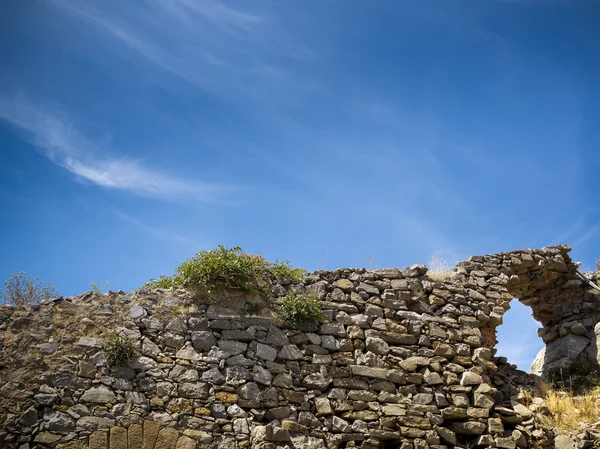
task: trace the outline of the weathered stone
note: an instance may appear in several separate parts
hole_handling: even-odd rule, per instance
[[[103,405],[106,404],[111,404],[116,402],[116,396],[111,390],[104,386],[100,386],[98,387],[93,387],[89,390],[85,391],[81,398],[81,401],[86,402],[94,403]]]
[[[196,441],[193,439],[187,436],[180,436],[176,444],[175,449],[196,449]]]
[[[495,440],[495,446],[502,449],[514,449],[516,448],[516,444],[515,440],[511,437],[496,437]]]
[[[535,369],[536,373],[546,377],[556,371],[562,370],[563,372],[568,373],[574,363],[586,349],[590,345],[590,341],[586,336],[570,334],[562,338],[559,338],[549,343],[537,356],[532,365],[532,373]]]
[[[349,292],[354,289],[354,283],[347,279],[340,279],[336,281],[335,281],[333,285],[338,288],[344,291],[345,292]]]
[[[233,404],[227,408],[227,415],[233,418],[240,418],[245,417],[247,416],[246,412],[242,409],[236,404]]]
[[[451,406],[442,410],[442,415],[445,421],[446,420],[463,419],[467,417],[467,409],[461,407]]]
[[[290,344],[283,347],[279,353],[279,358],[287,360],[300,360],[304,358],[303,353],[299,350],[297,346]]]
[[[575,449],[577,448],[577,444],[575,440],[573,440],[570,436],[566,435],[558,435],[555,439],[554,444],[554,448],[557,449]]]
[[[173,428],[167,427],[163,427],[159,432],[156,440],[155,449],[161,448],[162,449],[175,449],[176,444],[179,437],[179,432]]]
[[[265,440],[275,442],[283,442],[292,441],[288,430],[282,428],[276,427],[270,425],[265,428],[266,430],[264,438]]]
[[[283,406],[281,407],[275,407],[268,410],[265,415],[268,420],[281,420],[286,418],[290,416],[291,412],[291,410],[289,406]]]
[[[379,295],[380,292],[378,288],[372,285],[361,282],[356,288],[356,291],[360,293],[360,292],[364,292],[368,295]]]
[[[327,398],[323,397],[318,397],[316,398],[315,399],[315,405],[317,413],[321,415],[329,415],[333,414],[333,410],[330,402]]]
[[[176,358],[185,360],[194,361],[198,361],[202,359],[202,357],[193,347],[189,346],[186,346],[180,349],[179,349],[175,355]]]
[[[350,431],[351,427],[349,423],[341,418],[337,416],[333,416],[332,421],[332,425],[333,431],[335,431],[345,433]]]
[[[480,422],[471,421],[469,422],[458,422],[452,423],[451,428],[454,432],[458,434],[469,435],[480,435],[486,430],[486,425]]]
[[[110,429],[110,438],[109,436],[110,444],[110,449],[128,449],[127,433],[127,429],[120,427],[114,427]]]
[[[224,375],[220,371],[218,368],[212,368],[202,373],[202,378],[201,376],[202,381],[216,385],[220,385],[224,383],[226,379]]]
[[[513,409],[521,416],[526,419],[531,418],[532,414],[532,412],[526,407],[522,404],[518,402],[513,402]]]
[[[62,438],[61,435],[54,434],[50,432],[44,431],[42,431],[36,435],[33,441],[36,443],[47,445],[51,444],[56,442]]]
[[[198,383],[184,383],[179,385],[178,391],[181,396],[185,398],[200,399],[205,399],[209,397],[209,391],[210,387],[208,384],[202,383],[196,382]]]
[[[141,424],[131,424],[127,430],[128,449],[143,449],[143,429]]]
[[[154,449],[158,436],[160,429],[160,423],[154,421],[148,420],[143,421],[143,449]]]
[[[50,393],[52,394],[38,394],[34,396],[34,399],[41,405],[46,406],[50,406],[54,404],[58,399],[58,395],[54,393]]]
[[[88,445],[89,449],[108,449],[108,431],[99,430],[91,433],[89,437],[89,443]]]
[[[321,337],[321,346],[326,349],[330,351],[336,351],[338,350],[340,346],[338,340],[334,337],[330,335],[325,335]]]
[[[53,432],[55,431],[62,432],[69,432],[75,430],[76,424],[73,418],[67,414],[56,410],[52,410],[46,409],[44,416],[44,420],[46,423],[46,429]]]
[[[87,337],[83,336],[85,337],[80,337],[79,342],[78,340],[78,345],[90,348],[96,348],[98,349],[102,347],[103,341],[103,340],[99,338]]]
[[[400,362],[400,366],[405,370],[410,372],[414,372],[420,366],[427,366],[429,363],[429,359],[425,357],[417,356],[413,356],[415,357],[410,357]]]
[[[289,344],[289,340],[281,330],[274,326],[270,326],[266,340],[266,342],[270,344],[278,347],[282,347],[285,345]]]
[[[432,386],[436,385],[443,384],[443,381],[440,375],[436,372],[428,372],[424,377],[424,382],[428,385],[432,385]]]
[[[402,405],[395,404],[391,404],[389,405],[385,405],[382,410],[384,415],[389,416],[402,416],[406,415],[406,407]]]
[[[115,425],[115,419],[91,416],[85,416],[78,419],[76,423],[76,428],[84,430],[89,430],[108,429]]]
[[[303,379],[302,383],[305,388],[314,389],[322,391],[325,391],[332,381],[332,379],[324,376],[319,373],[314,373],[307,376]]]
[[[382,355],[386,355],[389,353],[390,349],[389,345],[385,341],[380,338],[371,337],[366,339],[366,348],[375,354]]]
[[[255,365],[252,372],[252,376],[255,381],[263,385],[267,386],[271,384],[273,377],[271,373],[267,370],[259,365]]]
[[[257,343],[256,350],[256,356],[264,360],[273,361],[276,359],[277,355],[277,350],[267,345],[261,343]]]
[[[368,366],[360,365],[352,365],[351,368],[353,376],[369,377],[367,378],[387,379],[388,374],[388,370],[381,368],[373,368]]]
[[[193,348],[197,351],[206,352],[204,351],[209,351],[212,347],[216,346],[216,340],[212,332],[208,331],[195,331],[191,333],[191,340]]]
[[[219,340],[217,344],[219,348],[227,353],[232,356],[244,353],[247,349],[248,346],[247,343],[235,341],[227,340]]]
[[[482,383],[483,381],[482,377],[478,374],[471,371],[467,371],[463,372],[460,380],[460,384],[465,386],[472,385],[478,385]]]

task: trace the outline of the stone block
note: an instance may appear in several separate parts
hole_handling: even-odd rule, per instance
[[[160,428],[160,423],[153,421],[149,420],[145,420],[143,424],[143,444],[142,449],[154,449],[156,443]]]
[[[179,432],[173,428],[169,427],[163,427],[159,432],[156,440],[155,449],[175,449],[177,442],[179,438]]]
[[[89,438],[89,449],[108,449],[108,431],[102,430],[97,430],[99,431],[92,432]]]
[[[143,449],[143,430],[142,425],[138,424],[132,424],[128,429],[128,449]]]
[[[120,427],[113,427],[110,431],[110,449],[128,449],[128,433],[126,428]]]
[[[195,449],[196,447],[196,441],[193,439],[187,436],[181,436],[177,441],[176,445],[176,449]]]

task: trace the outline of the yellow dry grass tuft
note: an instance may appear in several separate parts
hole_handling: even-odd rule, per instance
[[[550,420],[552,426],[564,432],[576,431],[581,428],[580,423],[592,424],[600,421],[600,385],[579,394],[576,394],[571,391],[564,391],[552,389],[548,389],[545,393],[545,401],[548,408],[552,413]]]
[[[446,260],[442,256],[442,252],[439,250],[433,254],[429,265],[429,269],[427,273],[430,279],[440,282],[444,281],[449,280],[455,277],[456,273],[452,268],[452,264]]]

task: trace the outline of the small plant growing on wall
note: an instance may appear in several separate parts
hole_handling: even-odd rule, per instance
[[[103,343],[102,351],[107,360],[109,366],[120,365],[124,364],[134,356],[137,351],[136,348],[136,344],[134,340],[126,336],[120,335],[115,332]]]
[[[92,290],[95,296],[100,296],[101,294],[100,287],[100,283],[91,282],[90,284],[92,288]],[[109,286],[109,282],[107,281],[105,281],[105,287],[107,287]]]
[[[39,278],[34,278],[30,275],[28,276],[24,271],[13,275],[4,282],[4,287],[0,292],[0,304],[7,304],[21,306],[28,304],[38,304],[43,300],[58,296],[55,286],[51,284],[44,284],[40,282]]]
[[[312,295],[302,294],[291,292],[279,299],[278,303],[279,311],[284,318],[290,321],[293,325],[297,325],[306,320],[320,320],[323,316],[321,301]]]
[[[443,258],[441,251],[436,251],[433,255],[430,262],[429,269],[427,274],[432,280],[441,282],[449,280],[455,277],[456,272],[452,270],[452,264],[448,261]]]

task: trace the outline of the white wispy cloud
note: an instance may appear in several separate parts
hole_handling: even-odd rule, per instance
[[[148,0],[134,3],[122,2],[111,8],[108,4],[80,0],[45,0],[68,14],[88,24],[107,38],[106,48],[116,52],[129,51],[148,62],[198,87],[223,96],[234,96],[238,102],[243,98],[264,101],[273,99],[275,82],[282,93],[292,86],[297,90],[315,88],[306,81],[283,69],[281,61],[286,58],[290,60],[305,59],[313,54],[304,44],[299,44],[291,33],[275,21],[270,21],[256,13],[250,13],[213,0]],[[265,89],[269,95],[261,95]]]
[[[260,23],[264,20],[261,17],[234,9],[216,1],[208,0],[152,0],[149,2],[176,16],[181,20],[189,20],[190,14],[201,18],[207,20],[216,25],[226,28],[232,27],[240,29],[247,29]]]
[[[574,247],[577,248],[582,246],[584,242],[588,240],[595,235],[600,231],[600,223],[597,223],[597,224],[587,229],[583,235],[580,235],[577,239],[573,244]]]
[[[141,221],[117,209],[113,209],[113,212],[120,218],[132,224],[141,229],[145,232],[153,236],[162,240],[188,244],[194,243],[194,241],[176,232],[170,230],[158,228],[147,223]]]
[[[16,97],[11,99],[0,98],[0,119],[9,124],[22,133],[25,138],[53,163],[69,171],[79,179],[106,188],[123,190],[144,196],[175,200],[192,199],[207,201],[216,200],[225,187],[195,180],[183,179],[169,175],[145,166],[138,161],[124,157],[115,157],[113,149],[100,148],[80,133],[63,113],[51,112],[32,103],[23,97]]]

